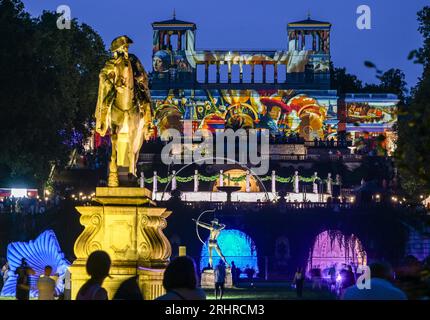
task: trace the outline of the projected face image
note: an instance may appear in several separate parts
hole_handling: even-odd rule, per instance
[[[156,72],[167,72],[170,66],[170,54],[164,51],[159,51],[154,54],[153,59],[153,70]]]
[[[154,57],[153,61],[153,65],[154,71],[160,72],[164,71],[163,64],[161,59],[157,57]]]

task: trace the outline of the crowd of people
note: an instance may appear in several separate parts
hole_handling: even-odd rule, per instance
[[[394,268],[387,262],[374,262],[369,265],[367,273],[368,279],[364,273],[365,267],[360,271],[355,264],[341,264],[340,266],[333,264],[330,268],[322,270],[317,266],[310,269],[307,275],[304,273],[302,268],[298,268],[293,279],[293,284],[296,290],[297,297],[302,298],[304,285],[309,279],[309,286],[314,290],[321,290],[325,289],[335,294],[339,299],[348,300],[415,300],[430,299],[430,256],[422,262],[412,256],[407,256],[402,263],[398,267]],[[366,285],[366,281],[369,281],[369,286]]]
[[[52,197],[45,199],[38,198],[34,197],[16,197],[12,196],[8,197],[0,198],[0,213],[14,213],[26,215],[33,215],[42,214],[53,207],[58,206],[60,203],[61,199],[60,195],[57,194]]]
[[[29,300],[32,287],[31,282],[31,277],[37,277],[37,281],[36,283],[39,300],[52,300],[60,298],[62,297],[56,294],[56,286],[59,279],[58,275],[52,275],[53,269],[49,264],[44,267],[44,272],[40,275],[36,275],[36,273],[27,262],[25,258],[23,258],[20,265],[14,270],[10,270],[9,264],[7,261],[1,269],[0,292],[10,276],[12,274],[16,275],[16,283],[15,296],[17,300]]]
[[[412,257],[407,257],[403,265],[395,270],[386,262],[374,262],[369,265],[369,286],[359,278],[362,274],[356,271],[353,265],[343,264],[339,267],[333,264],[328,270],[321,270],[318,266],[314,267],[307,273],[302,268],[298,268],[292,282],[298,298],[303,298],[303,290],[308,279],[311,283],[312,290],[322,290],[326,288],[336,293],[338,298],[344,300],[389,300],[430,299],[430,257],[421,263]],[[206,300],[206,293],[199,285],[199,278],[194,260],[187,256],[181,256],[172,260],[164,271],[163,284],[166,293],[156,300]],[[76,297],[77,300],[109,300],[108,293],[103,286],[105,279],[109,277],[111,266],[111,259],[107,253],[101,250],[92,252],[86,261],[86,270],[90,278],[79,290]],[[10,270],[7,262],[3,265],[1,281],[5,283],[9,275],[14,273],[17,277],[16,288],[16,300],[29,300],[31,287],[30,278],[35,276],[35,272],[23,258],[21,264],[16,270]],[[65,298],[56,294],[56,276],[52,274],[52,267],[47,265],[37,281],[38,300],[51,300]],[[214,282],[213,286],[215,299],[223,299],[228,274],[231,271],[234,282],[239,275],[237,266],[232,262],[230,271],[221,259],[214,268]],[[144,300],[138,283],[138,277],[134,276],[122,282],[113,296],[113,300]],[[246,275],[252,280],[254,272],[250,272]],[[422,293],[417,289],[420,282]]]

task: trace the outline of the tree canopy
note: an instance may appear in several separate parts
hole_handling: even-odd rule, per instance
[[[70,29],[59,30],[56,23],[58,18],[57,13],[45,11],[39,18],[33,18],[25,11],[23,3],[19,0],[0,0],[0,38],[2,42],[0,49],[0,104],[2,119],[0,127],[0,182],[2,186],[10,186],[20,184],[39,186],[47,179],[52,164],[64,165],[74,147],[82,145],[83,140],[88,136],[97,97],[98,73],[107,58],[105,46],[100,36],[89,26],[73,20]]]
[[[409,194],[418,196],[418,191],[430,192],[430,7],[426,6],[418,13],[419,31],[423,37],[423,47],[416,50],[411,53],[410,58],[415,60],[415,63],[423,64],[423,73],[419,80],[417,85],[412,91],[411,103],[401,109],[401,121],[399,121],[399,133],[397,155],[397,163],[402,181],[402,185]]]
[[[375,84],[363,83],[358,77],[347,72],[346,68],[342,68],[331,66],[331,89],[337,90],[340,95],[347,93],[392,93],[398,95],[398,96],[402,103],[405,101],[407,93],[407,85],[404,72],[398,69],[393,68],[383,72],[377,69],[377,78],[379,82]],[[372,68],[377,68],[371,62],[365,62],[365,65]]]

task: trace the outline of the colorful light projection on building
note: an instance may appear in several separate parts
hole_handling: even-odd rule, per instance
[[[227,186],[236,186],[242,188],[237,192],[246,192],[246,171],[242,169],[232,169],[224,172],[225,180],[223,176],[223,183],[222,185]],[[259,182],[253,175],[249,175],[249,192],[261,192]],[[221,186],[220,179],[219,176],[213,185],[212,192],[218,192],[217,186]]]
[[[56,293],[58,294],[64,291],[64,280],[67,268],[70,266],[70,262],[66,260],[53,230],[47,230],[38,236],[34,241],[24,242],[14,242],[9,244],[7,250],[7,258],[10,270],[6,282],[3,287],[1,292],[1,296],[15,296],[17,277],[14,272],[21,264],[22,259],[25,258],[29,266],[35,271],[35,275],[30,276],[30,286],[31,284],[30,297],[38,297],[37,281],[41,274],[43,274],[45,266],[50,265],[53,269],[52,273],[53,277],[56,281]]]
[[[233,229],[227,229],[222,231],[218,239],[218,243],[224,256],[225,256],[228,262],[234,261],[236,266],[242,270],[244,270],[248,267],[253,268],[258,275],[259,270],[258,265],[257,250],[253,240],[248,235],[241,231]],[[205,245],[203,246],[201,251],[200,266],[200,270],[208,266],[209,258],[207,240]],[[217,265],[220,259],[219,255],[213,250],[213,261],[214,265]]]
[[[382,128],[380,127],[391,128],[397,121],[397,106],[393,104],[361,103],[350,103],[346,105],[347,109],[347,124],[354,124],[358,127],[368,127],[373,126],[376,128]]]
[[[182,120],[192,120],[194,129],[203,128],[213,132],[229,128],[236,130],[240,128],[247,129],[268,129],[272,136],[282,137],[296,135],[308,140],[336,138],[338,122],[337,113],[336,97],[320,99],[314,98],[304,94],[298,94],[293,90],[179,90],[174,93],[172,89],[168,92],[155,91],[152,93],[155,122],[161,135],[166,129],[173,128],[182,131]]]
[[[312,268],[320,268],[326,276],[328,269],[335,265],[336,269],[341,269],[343,264],[354,266],[365,265],[367,264],[367,255],[361,244],[360,240],[354,235],[347,237],[339,231],[335,230],[321,232],[316,238],[308,261],[307,270],[308,273]]]
[[[240,80],[244,80],[242,74],[245,66],[252,66],[252,72],[251,82],[254,82],[254,66],[261,66],[264,70],[268,66],[273,66],[276,75],[283,73],[303,73],[311,69],[313,73],[328,73],[330,62],[330,35],[331,23],[319,21],[310,19],[288,23],[288,50],[196,50],[196,23],[178,20],[175,16],[171,19],[152,23],[153,31],[153,77],[160,79],[184,79],[184,77],[176,77],[177,74],[186,73],[194,74],[199,64],[207,70],[212,66],[216,69],[216,77],[218,83],[220,78],[220,70],[222,66],[227,67],[230,81],[231,79],[231,70],[234,65],[240,68]],[[170,77],[164,77],[170,73]]]
[[[162,73],[167,72],[172,68],[179,72],[192,72],[199,64],[220,65],[261,65],[264,63],[267,65],[284,65],[287,73],[301,72],[305,72],[305,67],[310,63],[314,66],[313,70],[316,72],[329,72],[329,59],[319,59],[313,57],[311,51],[307,50],[299,51],[295,50],[289,51],[254,51],[209,51],[179,50],[175,51],[165,50],[159,50],[154,53],[153,58],[153,71],[156,73]]]

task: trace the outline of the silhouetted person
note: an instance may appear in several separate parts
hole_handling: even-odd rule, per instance
[[[301,298],[302,296],[304,281],[304,275],[302,269],[303,268],[297,268],[297,272],[295,274],[294,279],[293,281],[296,287],[296,289],[297,297]]]
[[[17,274],[18,275],[16,287],[16,299],[19,300],[29,300],[30,296],[30,275],[34,275],[34,272],[29,266],[25,258],[22,258],[21,263],[21,265],[16,269],[15,274]]]
[[[226,267],[222,260],[219,260],[219,261],[214,271],[215,291],[215,297],[217,300],[219,295],[220,301],[223,297],[225,284],[226,274]]]
[[[251,286],[253,286],[253,278],[255,271],[253,268],[249,267],[249,265],[247,265],[244,271],[245,273],[246,274]]]
[[[38,279],[37,285],[39,293],[38,299],[41,300],[54,300],[55,290],[56,284],[55,280],[51,278],[52,268],[51,266],[47,265],[44,269],[44,274],[40,276],[39,281]]]
[[[349,265],[347,266],[345,265],[343,269],[340,271],[341,281],[341,294],[342,296],[345,291],[345,290],[352,286],[354,286],[355,282],[355,277],[352,271],[351,265],[350,267]]]
[[[91,277],[80,289],[77,295],[76,300],[108,300],[108,295],[106,290],[102,286],[104,279],[109,276],[109,272],[111,264],[111,260],[109,256],[106,252],[102,251],[93,251],[88,258],[86,265],[86,271]]]
[[[393,272],[390,265],[383,263],[374,263],[370,265],[370,279],[371,283],[370,289],[365,289],[367,288],[360,289],[355,285],[347,289],[343,295],[342,299],[347,300],[407,300],[406,294],[401,290],[394,286],[391,282],[393,279]]]
[[[143,296],[138,285],[138,277],[134,276],[122,282],[118,289],[113,297],[113,300],[143,300]]]
[[[164,273],[163,286],[166,290],[166,294],[156,299],[157,300],[206,300],[206,294],[202,289],[197,287],[197,278],[194,260],[187,256],[180,256],[171,261]]]
[[[238,271],[239,271],[236,265],[235,264],[233,260],[231,263],[231,267],[232,279],[233,285],[235,285],[236,286],[238,282]]]

